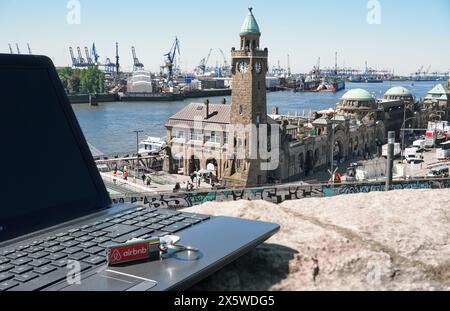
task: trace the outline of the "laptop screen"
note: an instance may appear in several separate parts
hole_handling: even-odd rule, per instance
[[[99,197],[99,193],[104,189],[98,187],[93,180],[88,166],[82,152],[73,127],[70,122],[57,93],[57,88],[47,68],[4,68],[0,67],[0,135],[1,139],[0,166],[1,189],[0,206],[0,241],[39,229],[44,226],[54,225],[87,212],[97,206],[92,206],[92,201]]]

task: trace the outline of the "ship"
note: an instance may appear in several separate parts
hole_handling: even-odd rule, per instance
[[[337,92],[346,88],[345,80],[337,78],[338,79],[333,79],[329,81],[325,80],[323,80],[319,86],[316,91],[319,92]]]

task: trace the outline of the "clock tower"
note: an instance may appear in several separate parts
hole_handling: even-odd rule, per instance
[[[232,99],[230,123],[232,128],[239,128],[239,126],[243,126],[247,128],[251,125],[257,128],[261,125],[268,123],[267,111],[266,88],[266,74],[268,70],[268,52],[267,48],[263,50],[260,47],[260,41],[261,33],[257,22],[254,16],[251,7],[242,26],[240,34],[240,50],[233,48],[231,52],[232,56]],[[236,156],[228,162],[229,181],[232,185],[247,187],[260,185],[267,183],[267,172],[261,171],[261,161],[259,158],[259,153],[251,150],[251,143],[259,146],[258,137],[258,133],[248,131],[245,133],[230,133],[230,144],[234,142],[235,149],[245,149],[245,156],[240,158]]]

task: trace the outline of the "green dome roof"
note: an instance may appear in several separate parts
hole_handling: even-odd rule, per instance
[[[260,31],[258,24],[252,12],[252,8],[249,8],[249,12],[245,19],[241,29],[241,35],[256,34],[261,34]]]
[[[403,87],[399,86],[398,87],[394,87],[388,90],[385,94],[385,96],[397,96],[412,97],[412,93],[407,89]]]
[[[341,99],[344,100],[348,100],[367,101],[374,101],[374,99],[369,92],[363,89],[352,89],[344,94]]]

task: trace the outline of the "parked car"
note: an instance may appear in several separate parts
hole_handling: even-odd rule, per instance
[[[449,167],[447,166],[439,166],[431,169],[427,176],[427,177],[432,178],[448,178],[449,176]]]

